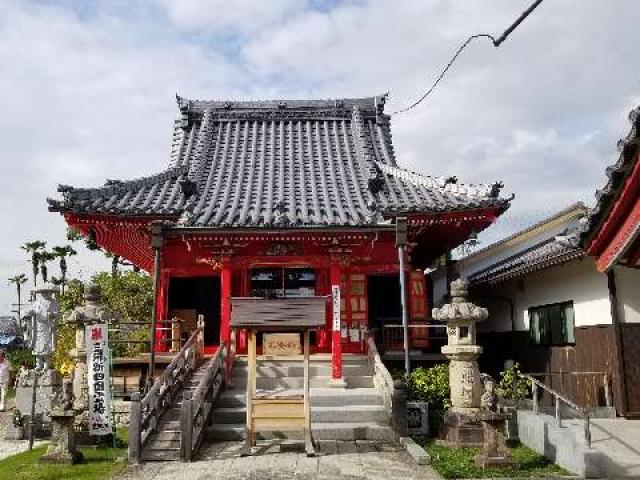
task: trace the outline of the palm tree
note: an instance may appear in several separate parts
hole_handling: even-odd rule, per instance
[[[34,287],[37,286],[37,282],[38,270],[40,259],[39,255],[46,245],[46,242],[38,240],[30,242],[26,242],[21,248],[31,255],[31,260],[32,266]]]
[[[112,277],[114,278],[118,276],[119,270],[118,272],[119,265],[121,265],[122,264],[121,257],[110,252],[105,251],[104,254],[107,258],[111,259],[111,263]]]
[[[9,284],[15,284],[17,292],[17,299],[18,297],[17,306],[18,322],[21,326],[22,322],[21,317],[21,290],[22,286],[28,281],[27,277],[24,273],[8,278]]]
[[[38,252],[38,257],[40,269],[40,273],[42,277],[44,283],[48,283],[48,265],[47,267],[48,262],[53,261],[56,257],[52,252],[44,250],[45,251]]]
[[[77,253],[70,244],[65,246],[57,246],[53,247],[52,252],[55,257],[59,258],[59,264],[61,277],[60,279],[61,283],[60,284],[62,289],[61,293],[64,294],[64,290],[67,276],[67,257],[69,257],[77,254]]]

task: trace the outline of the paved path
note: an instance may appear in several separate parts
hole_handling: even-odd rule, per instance
[[[216,443],[203,447],[197,460],[188,464],[176,462],[147,463],[137,468],[132,467],[119,480],[201,480],[208,479],[243,480],[284,480],[288,479],[307,480],[432,480],[441,478],[429,467],[419,466],[399,447],[388,445],[377,445],[372,442],[348,442],[322,441],[316,457],[308,458],[300,449],[285,445],[280,446],[277,442],[260,442],[257,454],[249,457],[240,457],[242,444],[235,442],[226,442]]]

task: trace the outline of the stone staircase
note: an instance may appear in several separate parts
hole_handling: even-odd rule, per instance
[[[180,439],[181,435],[180,424],[180,413],[184,392],[195,390],[204,373],[206,362],[201,361],[176,397],[173,403],[160,419],[157,429],[150,437],[147,441],[142,451],[141,458],[144,461],[180,461]]]
[[[373,385],[372,371],[365,356],[345,355],[343,359],[343,375],[347,385],[345,389],[328,387],[331,369],[330,359],[326,356],[312,356],[310,368],[310,384],[312,433],[315,440],[373,440],[390,443],[395,441],[395,434],[389,423],[382,396]],[[206,439],[211,441],[244,440],[246,415],[247,358],[239,357],[235,362],[232,379],[232,387],[222,392],[215,405],[212,424],[206,432]],[[258,362],[256,385],[260,396],[283,396],[301,394],[303,383],[303,368],[301,360],[262,360]],[[258,438],[302,438],[295,432],[275,432],[271,434],[259,434]]]
[[[518,432],[521,442],[571,472],[586,478],[640,478],[640,421],[617,418],[610,419],[602,418],[591,419],[591,448],[588,447],[584,438],[584,422],[580,419],[564,419],[560,427],[553,416],[542,413],[536,415],[533,411],[521,409],[517,413]]]

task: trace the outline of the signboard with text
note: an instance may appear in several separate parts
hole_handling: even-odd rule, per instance
[[[340,308],[341,303],[340,294],[340,285],[332,285],[332,299],[333,321],[333,331],[340,331],[341,326],[340,315],[341,315]]]
[[[86,341],[88,374],[89,406],[89,435],[106,435],[112,433],[112,421],[110,400],[111,396],[109,364],[108,333],[108,328],[106,324],[86,325]]]

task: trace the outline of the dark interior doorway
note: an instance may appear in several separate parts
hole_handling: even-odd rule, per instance
[[[367,294],[369,323],[370,327],[375,329],[375,338],[378,345],[382,346],[388,343],[393,343],[393,338],[385,338],[391,335],[402,334],[402,329],[395,329],[384,332],[384,325],[402,325],[402,311],[400,299],[400,292],[399,277],[396,275],[367,276]]]
[[[204,315],[205,325],[205,345],[219,345],[220,333],[220,309],[221,293],[219,277],[211,276],[189,277],[183,278],[179,277],[171,278],[169,284],[168,301],[169,313],[180,311],[181,316],[196,318],[200,314]]]

